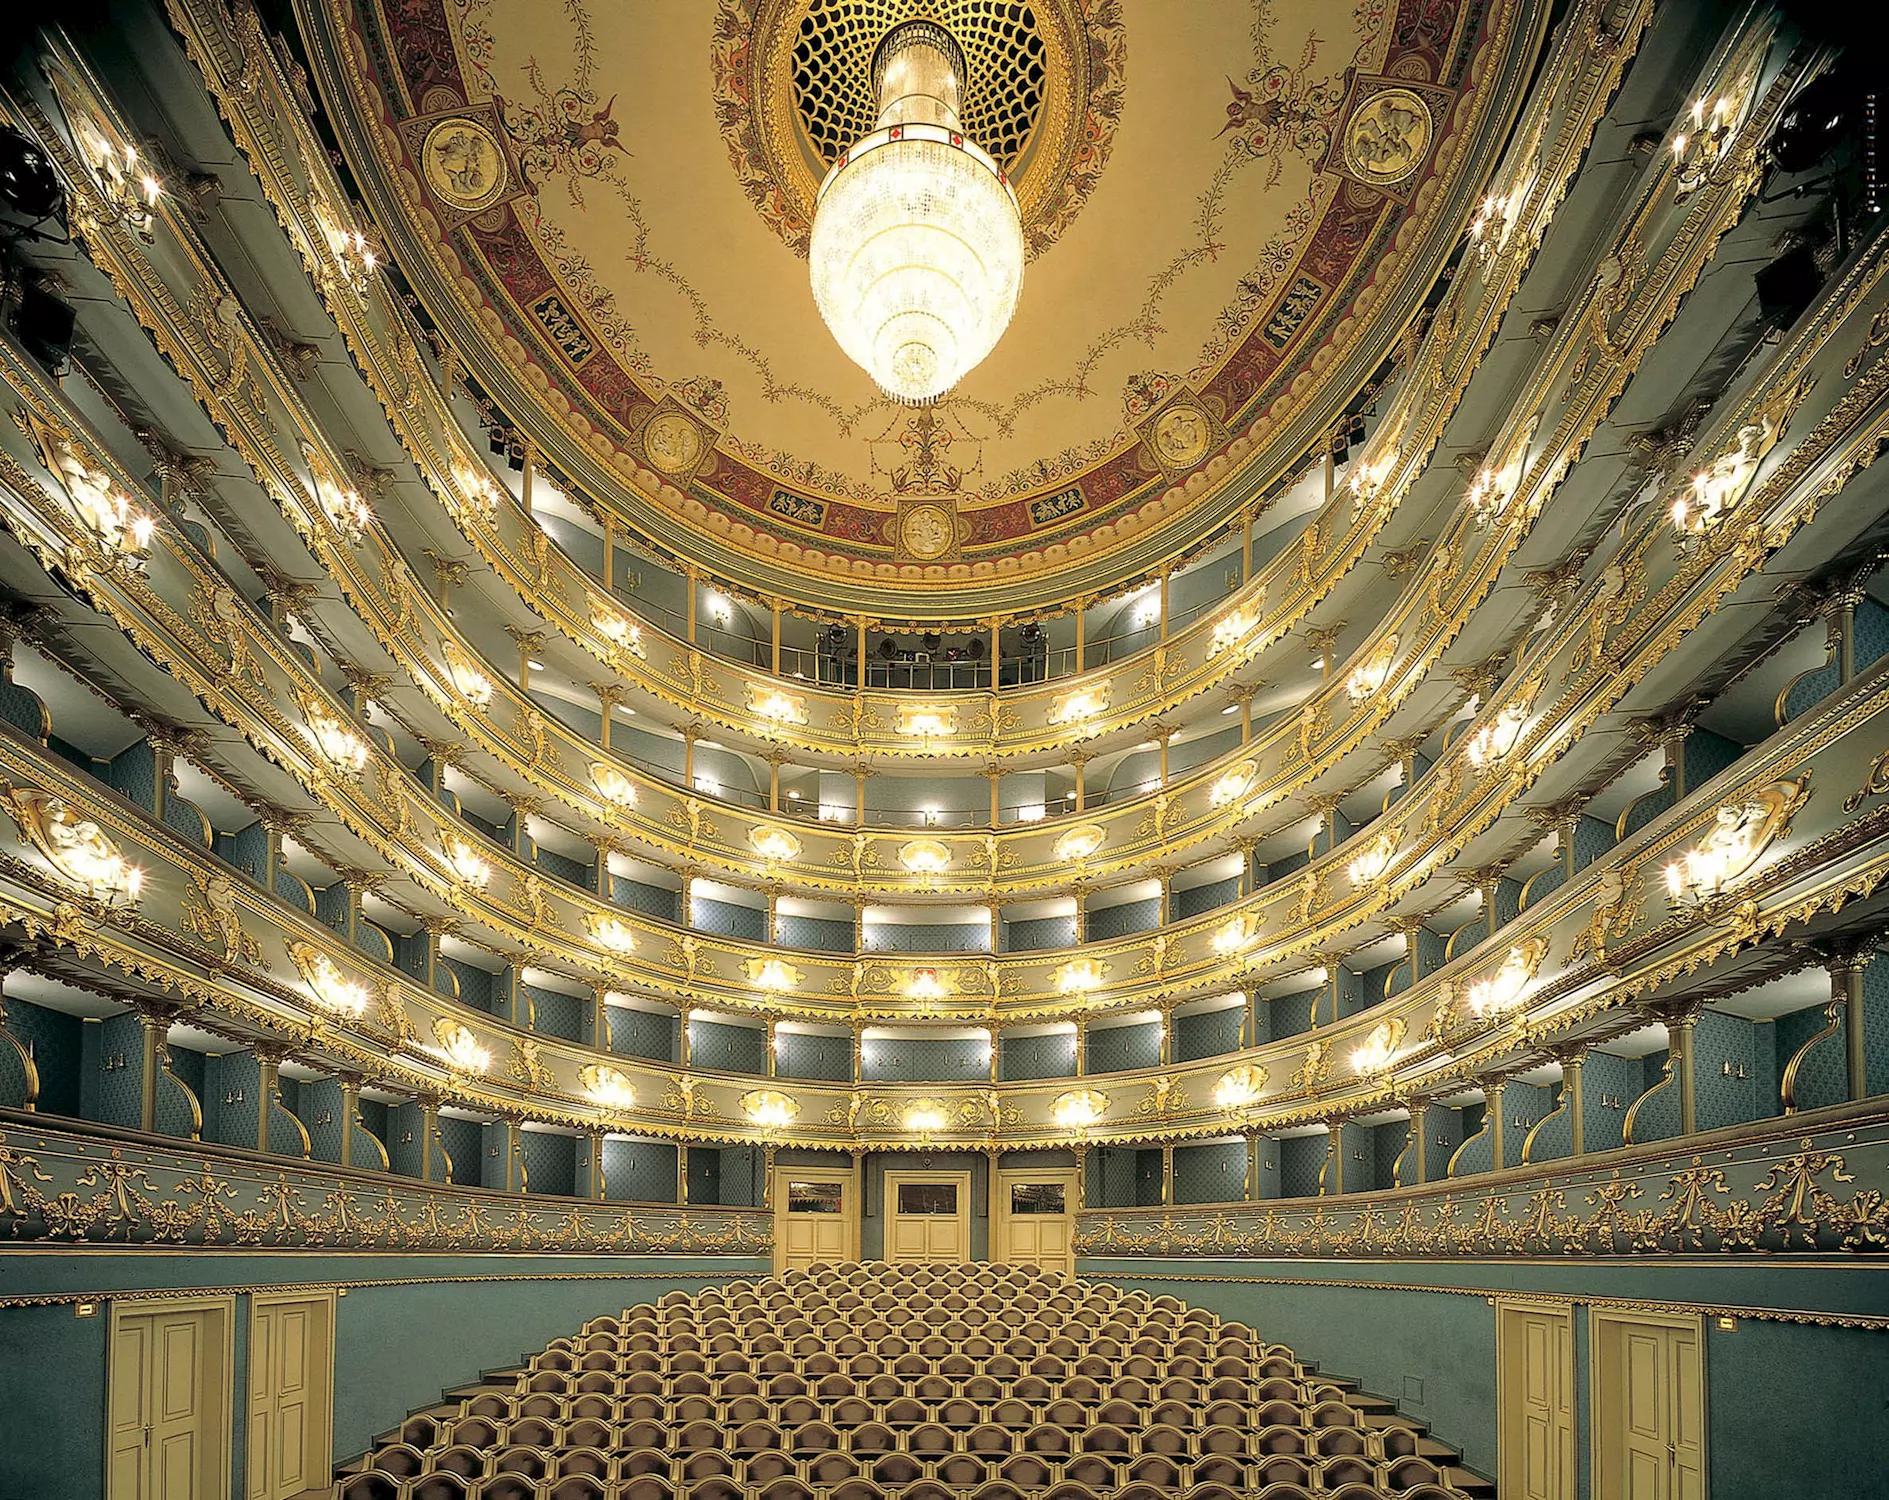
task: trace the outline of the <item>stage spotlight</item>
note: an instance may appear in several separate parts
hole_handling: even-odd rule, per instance
[[[37,144],[10,127],[0,127],[0,205],[28,229],[51,220],[65,228],[65,192],[56,168]]]

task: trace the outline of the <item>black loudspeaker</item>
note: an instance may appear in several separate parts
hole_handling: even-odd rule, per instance
[[[23,290],[15,320],[16,331],[21,342],[53,375],[62,375],[65,370],[75,330],[75,314],[71,306],[50,292],[30,284]]]
[[[1756,273],[1754,278],[1761,314],[1769,325],[1780,328],[1787,326],[1811,304],[1823,285],[1824,275],[1817,263],[1814,247],[1804,243],[1775,259]]]
[[[34,224],[56,219],[63,224],[65,208],[64,190],[54,165],[34,142],[10,127],[0,127],[0,204],[22,219]]]

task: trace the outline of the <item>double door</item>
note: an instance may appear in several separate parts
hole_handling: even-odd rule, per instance
[[[1595,1500],[1705,1500],[1705,1416],[1702,1324],[1696,1316],[1611,1312],[1597,1308],[1590,1317],[1594,1372]]]
[[[150,1304],[113,1302],[108,1360],[107,1500],[193,1500],[229,1492],[231,1389],[231,1329],[234,1312],[233,1298],[219,1298]]]

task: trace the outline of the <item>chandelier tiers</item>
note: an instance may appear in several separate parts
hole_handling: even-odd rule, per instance
[[[811,281],[817,307],[841,348],[893,399],[914,405],[936,400],[986,357],[1009,324],[1019,295],[1025,250],[1018,200],[1003,170],[958,125],[963,52],[947,30],[931,21],[907,21],[889,30],[874,52],[873,77],[879,105],[878,125],[840,157],[819,188],[810,244]]]

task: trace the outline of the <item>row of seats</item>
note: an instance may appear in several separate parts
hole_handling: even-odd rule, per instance
[[[594,1319],[513,1369],[495,1371],[406,1422],[340,1476],[341,1500],[562,1500],[744,1496],[1000,1496],[1196,1494],[1363,1496],[1426,1500],[1492,1493],[1445,1448],[1383,1401],[1312,1369],[1244,1325],[1166,1298],[1012,1266],[939,1267],[876,1264],[800,1269],[769,1280],[667,1294],[655,1305]]]

